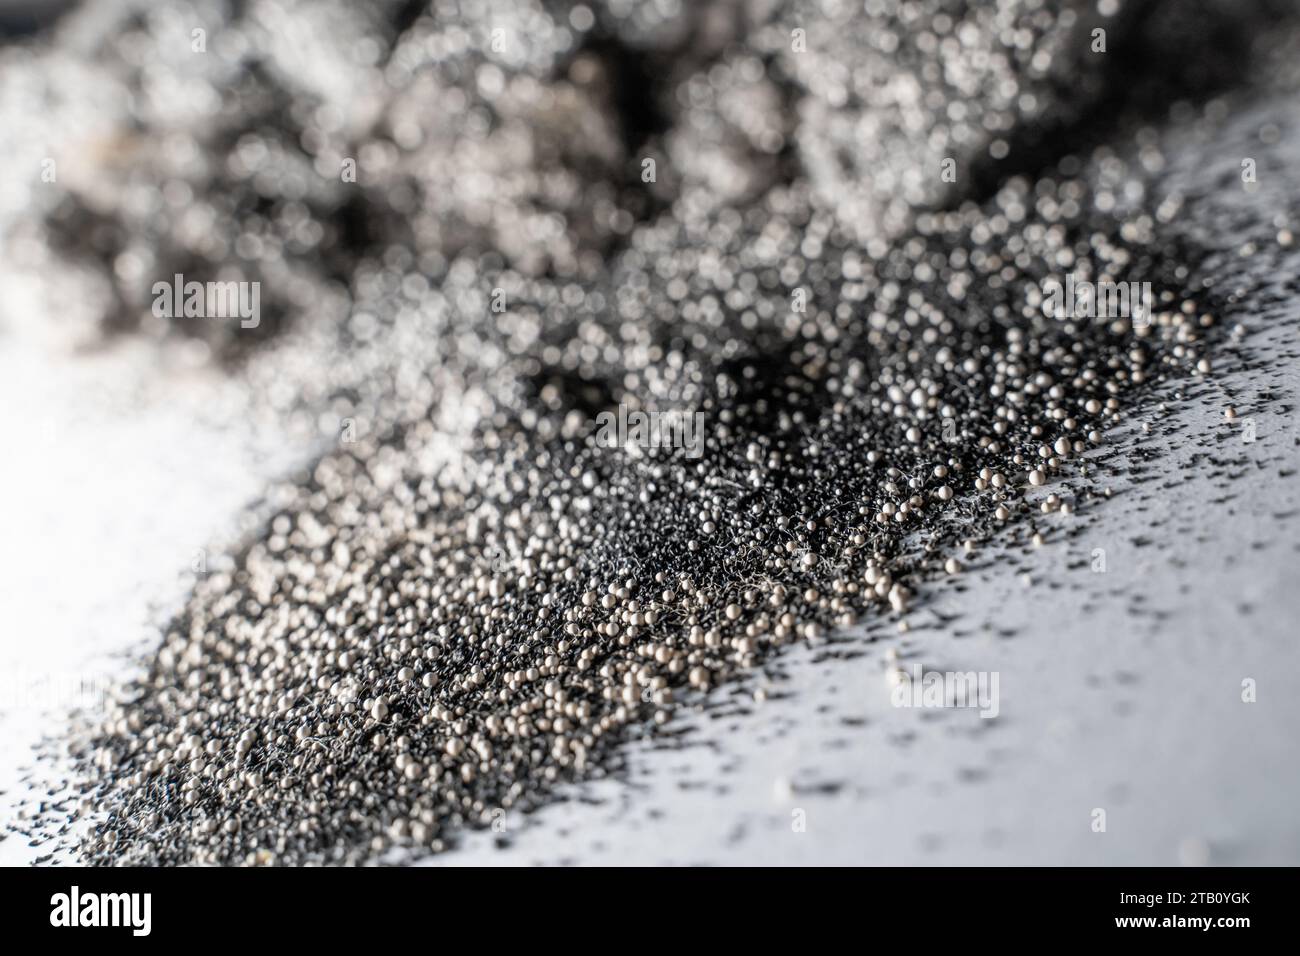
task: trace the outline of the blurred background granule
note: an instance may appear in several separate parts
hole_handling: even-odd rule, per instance
[[[7,3],[7,22],[24,42],[3,51],[0,114],[15,170],[56,161],[57,185],[21,176],[0,203],[0,235],[24,280],[75,304],[60,310],[59,326],[76,343],[125,330],[200,337],[220,358],[234,359],[296,319],[340,323],[362,265],[406,258],[434,278],[457,256],[494,255],[522,275],[590,279],[635,228],[672,207],[745,206],[772,189],[806,181],[816,204],[876,254],[911,225],[917,212],[986,198],[1012,173],[1032,173],[1138,122],[1156,120],[1177,98],[1201,98],[1242,78],[1260,41],[1290,6],[1287,0],[1069,0],[1063,3],[876,0],[724,0],[708,4],[515,0],[182,2],[92,0],[75,6]],[[198,281],[261,281],[263,320],[252,334],[214,323],[172,322],[150,314],[152,281],[179,273]]]

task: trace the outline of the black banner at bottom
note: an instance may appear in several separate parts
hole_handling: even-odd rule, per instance
[[[1297,871],[1288,869],[568,869],[564,870],[433,867],[400,869],[141,870],[9,869],[2,873],[7,924],[19,933],[131,944],[151,940],[357,944],[375,945],[377,933],[423,934],[435,946],[440,924],[461,940],[466,932],[482,932],[488,945],[529,942],[529,930],[546,934],[533,942],[551,945],[567,929],[575,941],[699,939],[705,934],[732,942],[748,939],[770,944],[785,930],[806,938],[875,940],[941,933],[953,943],[978,939],[1123,938],[1184,944],[1196,938],[1227,946],[1256,932],[1290,935]]]

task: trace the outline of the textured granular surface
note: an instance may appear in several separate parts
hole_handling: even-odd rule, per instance
[[[409,4],[344,15],[370,47],[358,83],[374,91],[366,117],[343,117],[324,87],[308,90],[286,83],[290,52],[256,18],[236,18],[230,29],[260,55],[265,70],[206,78],[225,93],[219,121],[148,115],[142,134],[185,145],[146,154],[176,170],[129,164],[141,192],[165,180],[175,211],[69,193],[34,226],[64,240],[61,249],[112,263],[115,315],[138,315],[136,277],[224,265],[280,294],[281,321],[250,351],[230,326],[208,341],[270,406],[338,424],[336,443],[312,467],[267,491],[264,528],[227,565],[211,568],[167,627],[157,652],[101,721],[74,734],[74,797],[39,814],[35,836],[48,837],[77,800],[84,821],[75,850],[88,863],[354,863],[445,850],[460,830],[539,805],[563,783],[617,768],[621,746],[793,643],[888,614],[903,625],[933,576],[960,574],[967,551],[1014,530],[1029,540],[1080,504],[1068,482],[1143,390],[1169,379],[1211,376],[1218,318],[1241,289],[1223,291],[1203,245],[1179,223],[1194,199],[1160,187],[1165,134],[1147,130],[1117,149],[1076,157],[1064,150],[985,196],[958,202],[940,177],[864,232],[872,202],[850,201],[878,186],[863,170],[819,162],[858,143],[886,151],[890,169],[926,169],[912,145],[963,142],[973,158],[1003,150],[973,135],[951,111],[911,139],[877,136],[877,122],[927,125],[927,98],[964,97],[986,133],[1043,123],[1051,94],[1084,56],[1091,35],[1026,3],[1021,27],[963,15],[965,4],[875,4],[909,49],[907,75],[921,101],[891,100],[865,125],[847,128],[816,110],[846,105],[821,84],[832,73],[782,65],[788,55],[852,62],[853,43],[879,44],[882,30],[824,32],[828,23],[808,13],[810,54],[771,50],[772,31],[783,34],[799,3],[779,14],[723,3],[724,25],[705,30],[696,12],[658,18],[621,3],[593,7],[467,5],[465,18],[410,16]],[[1069,275],[1079,282],[1150,283],[1153,307],[1136,315],[1049,317],[1043,288]],[[636,412],[689,416],[700,441],[639,441],[635,432],[610,445],[596,417],[612,409],[631,422]],[[501,18],[532,23],[524,51],[492,57],[492,32]],[[664,72],[664,104],[635,110],[620,106],[638,77]],[[972,52],[943,83],[932,71],[950,34]],[[1183,107],[1181,125],[1212,137],[1222,109]],[[1267,227],[1271,249],[1291,243],[1291,211]],[[356,185],[328,177],[354,151],[362,172]],[[996,56],[1046,37],[1047,58]],[[642,156],[658,155],[664,176],[642,181]]]

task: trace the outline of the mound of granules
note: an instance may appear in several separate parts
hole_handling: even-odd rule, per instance
[[[1136,149],[1065,158],[1003,184],[990,198],[937,211],[911,210],[896,240],[862,243],[854,216],[828,207],[817,176],[782,154],[781,138],[798,127],[780,93],[733,96],[764,56],[734,49],[682,86],[698,139],[664,137],[665,158],[692,141],[717,146],[703,167],[682,169],[670,206],[594,203],[594,233],[565,231],[543,265],[526,251],[548,241],[544,228],[514,247],[507,223],[534,223],[534,187],[555,198],[566,225],[588,197],[566,180],[552,194],[545,163],[520,193],[513,160],[481,171],[521,219],[472,216],[477,236],[448,245],[457,200],[346,263],[346,317],[285,335],[238,370],[257,395],[283,391],[340,421],[340,444],[269,492],[266,524],[225,567],[202,577],[136,683],[71,748],[85,829],[75,850],[89,863],[350,863],[443,850],[460,830],[542,804],[562,782],[599,775],[618,765],[620,746],[787,646],[876,613],[904,620],[932,575],[961,573],[963,549],[1013,526],[1030,535],[1076,502],[1065,482],[1144,388],[1175,376],[1206,375],[1221,297],[1177,223],[1186,198],[1160,191],[1161,139],[1148,133]],[[457,39],[420,21],[399,34],[438,67],[410,80],[385,113],[404,154],[433,158],[411,91],[424,82],[461,92],[470,129],[481,107],[558,162],[559,176],[639,155],[600,121],[587,143],[566,142],[589,116],[580,78],[547,101],[532,84],[554,77],[473,59],[472,83],[440,45]],[[1067,286],[1127,294],[1054,305],[1054,290]],[[448,133],[438,149],[464,152],[463,176],[487,157]],[[746,187],[720,197],[711,183],[728,162]],[[415,202],[392,181],[384,216]],[[588,30],[609,10],[565,15]],[[500,103],[508,87],[521,97],[518,113]]]

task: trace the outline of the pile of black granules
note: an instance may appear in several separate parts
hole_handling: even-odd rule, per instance
[[[1211,348],[1225,302],[1177,223],[1190,198],[1160,191],[1161,137],[1083,157],[1063,155],[964,203],[927,192],[873,232],[857,219],[872,203],[834,204],[835,188],[807,165],[804,99],[828,94],[772,53],[769,39],[786,21],[742,4],[721,4],[722,27],[685,11],[686,30],[615,4],[503,6],[499,18],[374,21],[375,51],[360,71],[385,92],[358,136],[377,176],[357,190],[314,182],[291,198],[269,163],[321,121],[341,135],[348,123],[294,89],[287,109],[306,126],[286,133],[272,102],[225,132],[247,164],[185,181],[239,245],[253,216],[268,247],[291,247],[247,268],[300,270],[296,309],[327,293],[346,299],[346,316],[322,327],[297,318],[232,371],[258,390],[287,378],[343,423],[338,446],[269,492],[267,523],[225,569],[204,575],[137,681],[71,747],[82,825],[75,852],[92,863],[349,863],[443,850],[459,831],[545,802],[560,783],[599,775],[618,763],[618,748],[786,647],[877,614],[905,621],[934,575],[962,573],[964,553],[996,535],[1051,536],[1059,515],[1087,503],[1069,482],[1145,388],[1176,377],[1213,375]],[[1007,83],[1034,88],[1051,63],[996,53],[1048,35],[1053,54],[1075,64],[1077,30],[1024,3],[1037,32],[936,2],[868,4],[904,35],[924,118],[947,89],[924,64],[952,37],[974,51],[964,69],[1007,70],[972,85],[1001,127],[1043,120]],[[1047,308],[1050,288],[1072,284],[1139,290],[1121,314]],[[134,223],[110,209],[105,215],[159,267],[179,218]],[[665,106],[627,111],[629,65],[672,77]],[[531,46],[494,58],[491,31],[527,12]],[[85,214],[72,196],[52,216],[56,230]],[[891,169],[907,167],[908,139],[887,139]],[[641,179],[643,153],[657,155],[664,181]],[[926,149],[964,125],[950,111]],[[851,166],[835,170],[870,192],[870,175]]]

